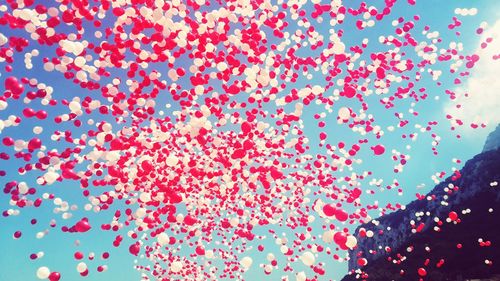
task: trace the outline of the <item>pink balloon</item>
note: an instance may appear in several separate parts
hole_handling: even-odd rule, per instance
[[[51,281],[59,281],[61,278],[61,274],[58,272],[51,272],[48,278]]]
[[[41,140],[38,138],[34,138],[30,140],[28,144],[28,149],[31,151],[33,151],[40,148],[42,144]]]
[[[24,87],[22,83],[15,77],[13,76],[7,77],[4,83],[6,89],[11,91],[14,95],[19,95],[24,91]]]
[[[348,213],[341,209],[339,209],[335,214],[335,218],[340,221],[342,222],[347,220],[348,218]]]
[[[343,246],[344,248],[347,241],[347,234],[344,232],[336,232],[334,235],[334,242],[342,248]]]
[[[13,138],[9,137],[5,137],[2,139],[2,143],[6,146],[10,146],[14,145],[14,141],[15,142]]]
[[[458,214],[456,212],[452,211],[451,211],[448,216],[450,219],[450,220],[455,221],[458,219]]]
[[[324,211],[325,215],[330,216],[335,216],[335,215],[337,211],[337,210],[334,206],[333,204],[325,204],[323,207],[323,213]]]
[[[379,144],[380,145],[377,145],[370,148],[373,150],[373,151],[375,155],[380,155],[384,153],[385,152],[385,148],[384,146]]]
[[[75,231],[83,233],[89,231],[91,229],[91,225],[89,223],[86,219],[81,219],[75,226]]]
[[[419,274],[422,278],[423,277],[427,275],[427,270],[426,272],[425,268],[419,268],[418,271],[418,276]]]
[[[23,111],[23,115],[28,118],[30,118],[34,116],[35,116],[36,112],[31,108],[25,108]]]
[[[140,250],[140,245],[136,243],[133,244],[129,246],[129,251],[132,255],[137,256],[139,254]]]

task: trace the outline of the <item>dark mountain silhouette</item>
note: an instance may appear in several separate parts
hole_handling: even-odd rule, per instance
[[[358,227],[355,233],[358,239],[358,247],[350,252],[349,273],[342,281],[360,280],[377,281],[404,280],[471,280],[500,280],[500,182],[500,161],[500,124],[488,137],[482,152],[465,163],[458,179],[456,174],[438,185],[421,200],[412,201],[405,209],[383,216],[371,222]],[[363,230],[374,232],[373,237],[362,237]],[[364,266],[360,266],[357,261],[364,258],[369,262]],[[449,221],[455,216],[451,212],[458,214],[457,222]],[[420,268],[425,269],[425,277],[418,273]],[[442,225],[434,220],[439,217]],[[439,232],[434,228],[439,226]]]

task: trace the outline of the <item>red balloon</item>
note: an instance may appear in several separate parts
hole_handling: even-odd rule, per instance
[[[35,116],[36,113],[35,112],[32,108],[25,108],[23,111],[23,115],[28,118],[32,118],[31,117]]]
[[[385,152],[385,148],[384,146],[379,144],[380,145],[377,145],[370,148],[373,150],[373,151],[375,155],[380,155],[384,153]]]
[[[201,246],[197,246],[195,250],[196,254],[201,255],[205,255],[205,249]]]
[[[341,247],[345,247],[345,243],[347,242],[347,234],[343,232],[338,232],[334,234],[334,242]]]
[[[79,252],[75,252],[74,257],[76,258],[74,259],[80,260],[84,258],[84,257],[83,253]]]
[[[46,119],[48,115],[46,111],[42,110],[38,111],[36,113],[36,118],[37,118],[41,120],[42,120]]]
[[[30,140],[28,144],[28,149],[31,151],[33,151],[40,148],[42,144],[41,140],[38,138],[34,138]]]
[[[248,122],[243,122],[241,125],[241,129],[242,131],[245,135],[249,133],[250,133],[252,128],[250,123]]]
[[[58,272],[51,272],[48,278],[51,281],[59,281],[61,277],[61,274]]]
[[[169,199],[170,203],[175,204],[182,202],[182,196],[179,194],[174,192],[170,194],[169,195]]]
[[[458,214],[456,212],[452,211],[453,212],[450,212],[448,216],[450,219],[450,220],[455,221],[458,219]]]
[[[337,211],[337,209],[332,205],[334,204],[327,204],[323,206],[323,213],[324,211],[325,215],[330,216],[335,216],[335,215]]]
[[[357,261],[358,265],[360,266],[364,266],[368,263],[366,258],[359,258]]]
[[[10,146],[14,145],[14,139],[13,139],[10,137],[4,137],[2,141],[2,143],[6,146]]]
[[[342,222],[347,220],[348,218],[348,213],[341,209],[339,211],[338,209],[336,213],[335,214],[335,218],[340,221],[342,221]]]
[[[24,90],[24,86],[22,84],[16,77],[12,76],[5,79],[7,80],[4,81],[5,87],[6,89],[11,91],[13,94],[17,95],[21,94]]]
[[[111,150],[121,150],[123,147],[123,143],[120,139],[116,138],[118,139],[114,139],[110,142],[110,146]]]
[[[91,227],[88,221],[82,219],[82,220],[78,222],[75,226],[76,231],[81,233],[89,231],[91,228]]]
[[[427,274],[426,270],[423,268],[419,268],[418,270],[418,274],[422,277],[426,276]]]
[[[136,243],[131,245],[130,244],[129,251],[130,253],[136,256],[137,256],[140,251],[140,245]]]
[[[356,91],[353,87],[349,86],[346,86],[344,89],[344,96],[348,97],[346,98],[351,98],[355,96],[356,92]]]
[[[18,239],[22,236],[22,232],[20,231],[16,231],[13,236],[14,236],[15,239]]]
[[[194,225],[197,221],[197,219],[196,218],[191,216],[192,215],[187,215],[184,219],[185,224],[190,225]]]

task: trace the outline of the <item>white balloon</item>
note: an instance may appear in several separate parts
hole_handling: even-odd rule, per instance
[[[43,267],[38,268],[36,274],[39,279],[47,279],[49,277],[50,273],[50,271],[48,267],[43,266]]]
[[[138,208],[135,213],[135,215],[139,218],[141,218],[145,216],[146,215],[146,211],[148,211],[144,208]]]
[[[80,68],[81,68],[85,65],[86,61],[84,57],[80,56],[78,57],[76,57],[74,61],[75,65],[79,67]]]
[[[314,254],[308,251],[302,254],[301,258],[300,258],[305,265],[310,266],[314,264],[315,262],[315,258]]]
[[[17,151],[19,151],[23,149],[26,145],[27,143],[25,141],[21,140],[17,140],[14,142],[14,146]]]
[[[29,190],[29,189],[28,185],[24,182],[20,182],[18,185],[18,190],[20,194],[26,194]]]
[[[141,193],[139,197],[141,201],[146,203],[150,201],[151,201],[151,197],[150,193],[144,192],[142,193]]]
[[[181,262],[180,261],[177,261],[173,262],[170,268],[172,272],[177,273],[181,271],[182,267],[183,267]]]
[[[44,177],[45,180],[49,185],[53,183],[58,179],[59,176],[60,175],[54,172],[49,172],[45,174]]]
[[[170,156],[168,156],[166,160],[166,164],[171,167],[176,166],[179,161],[180,160],[176,157],[172,155]]]
[[[36,125],[33,129],[33,133],[37,134],[41,134],[43,131],[43,127],[37,126]]]
[[[350,235],[347,237],[346,246],[351,249],[355,247],[357,245],[357,241],[356,237],[355,237],[351,235]]]
[[[205,258],[210,259],[214,258],[214,254],[213,250],[206,250],[205,253]]]
[[[227,69],[228,67],[226,63],[224,62],[220,62],[217,64],[217,68],[219,71],[223,71]]]
[[[350,110],[346,107],[341,107],[339,110],[338,115],[340,119],[344,120],[349,119],[350,115]]]
[[[8,104],[8,103],[4,101],[0,101],[0,110],[3,110],[7,108]]]
[[[0,46],[1,46],[3,45],[9,41],[7,37],[1,33],[0,34]]]
[[[335,240],[333,240],[334,235],[334,231],[333,230],[329,230],[324,232],[322,238],[325,243],[331,243]]]
[[[69,104],[69,109],[70,109],[72,113],[79,112],[77,111],[81,110],[81,106],[79,102],[77,101],[71,101]]]
[[[169,243],[169,238],[167,234],[165,233],[161,233],[157,236],[157,240],[160,245],[163,246]]]
[[[79,273],[82,273],[86,271],[87,270],[87,266],[84,262],[80,262],[77,266],[76,268]]]
[[[306,272],[302,271],[296,274],[296,281],[306,281],[306,277],[307,278],[305,273]]]
[[[247,256],[243,258],[242,258],[240,262],[240,263],[243,267],[247,269],[251,266],[253,262],[252,258],[251,258]]]

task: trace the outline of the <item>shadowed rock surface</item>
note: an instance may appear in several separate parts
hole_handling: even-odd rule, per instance
[[[498,148],[500,147],[500,124],[498,124],[496,130],[489,134],[489,135],[487,138],[482,152],[499,149]]]
[[[344,277],[341,281],[360,280],[379,281],[402,280],[419,280],[418,269],[423,267],[428,274],[422,280],[500,280],[500,184],[496,185],[500,180],[500,125],[489,135],[482,152],[471,159],[465,164],[458,178],[454,175],[438,185],[421,200],[412,201],[405,209],[377,218],[378,224],[372,222],[359,226],[355,233],[358,239],[358,247],[350,252],[349,270],[350,274]],[[459,222],[455,223],[446,221],[451,211],[458,213]],[[375,234],[370,238],[360,236],[360,229],[371,230]],[[368,264],[362,267],[357,264],[359,258],[366,258]],[[490,242],[490,246],[480,245],[479,239]],[[441,226],[433,219],[439,217],[442,222]],[[471,213],[461,214],[465,209],[470,209]],[[493,261],[492,265],[486,265],[485,260]],[[445,261],[440,267],[436,266],[441,260]],[[437,225],[441,231],[434,231]],[[457,244],[462,244],[461,249],[457,248]],[[413,250],[407,251],[410,246]],[[441,202],[447,202],[446,206]],[[415,222],[413,227],[411,221]]]

